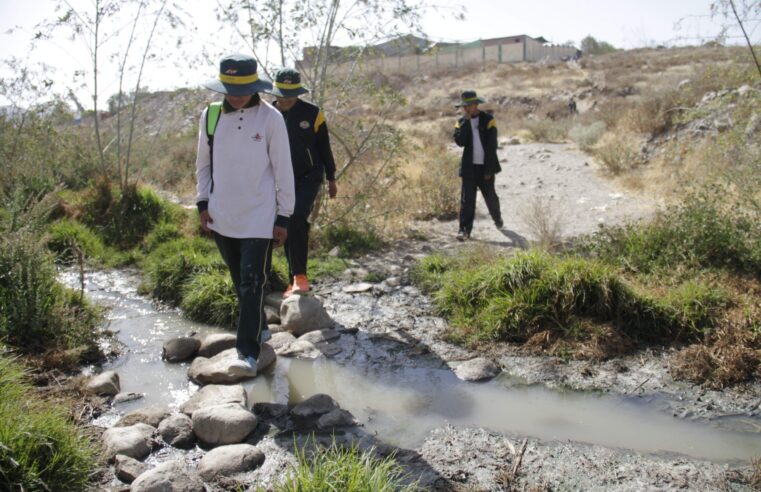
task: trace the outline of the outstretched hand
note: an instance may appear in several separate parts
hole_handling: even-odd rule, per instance
[[[210,232],[211,231],[207,224],[209,224],[214,222],[212,218],[210,216],[208,210],[205,210],[200,213],[200,217],[199,215],[202,230],[206,232]]]

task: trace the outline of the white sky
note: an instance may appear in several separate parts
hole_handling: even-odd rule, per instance
[[[622,48],[658,45],[698,44],[716,36],[725,20],[721,18],[711,18],[710,6],[715,0],[469,0],[434,0],[425,4],[435,8],[428,9],[423,21],[423,31],[436,40],[466,41],[519,34],[540,35],[555,43],[573,42],[577,44],[588,34]],[[64,39],[43,42],[35,51],[29,52],[30,41],[34,34],[34,26],[42,20],[54,18],[56,0],[0,0],[0,61],[15,56],[32,63],[43,61],[56,69],[54,79],[58,86],[71,79],[71,71],[88,64],[86,51]],[[194,61],[180,69],[175,66],[151,67],[144,80],[151,89],[197,86],[204,78],[215,76],[216,66]],[[192,14],[197,31],[188,37],[191,44],[211,47],[211,52],[240,51],[242,47],[220,46],[213,9],[216,2],[190,0],[182,4]],[[758,19],[748,23],[755,43],[761,42],[761,28]],[[103,94],[115,92],[115,78],[103,82]],[[455,13],[458,5],[465,5],[465,20],[457,20]],[[91,5],[91,0],[68,0],[74,5]],[[730,37],[729,42],[740,43],[742,39]],[[729,34],[736,36],[740,33],[736,30]],[[7,68],[0,75],[8,75]]]

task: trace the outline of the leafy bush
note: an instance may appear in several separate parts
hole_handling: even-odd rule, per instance
[[[297,464],[285,480],[274,487],[275,492],[314,492],[330,490],[338,490],[348,492],[403,492],[420,490],[415,484],[406,484],[406,477],[401,466],[394,461],[393,457],[379,458],[375,457],[373,451],[360,452],[355,445],[348,449],[340,447],[334,442],[329,448],[316,448],[308,457],[306,449],[296,450]]]
[[[96,312],[84,298],[66,289],[56,281],[56,272],[52,259],[40,242],[29,234],[15,233],[0,239],[0,301],[0,339],[26,353],[40,353],[50,349],[62,350],[84,346],[94,347],[96,342],[95,325],[98,319]]]
[[[634,169],[643,164],[643,158],[640,152],[640,149],[634,137],[628,136],[624,137],[610,132],[603,135],[599,142],[592,150],[592,154],[596,157],[606,171],[613,175],[618,175],[624,172]]]
[[[0,355],[0,490],[84,490],[88,485],[90,477],[96,466],[96,454],[92,442],[86,437],[67,419],[65,411],[54,403],[40,399],[25,380],[23,369],[4,355]]]
[[[150,233],[145,237],[143,242],[145,249],[150,252],[158,248],[159,246],[172,240],[181,238],[182,234],[178,225],[171,222],[162,221],[156,225]]]

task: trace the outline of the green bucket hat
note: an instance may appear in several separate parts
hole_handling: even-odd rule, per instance
[[[211,79],[206,81],[203,86],[213,91],[233,96],[246,96],[270,90],[272,86],[270,81],[259,77],[257,73],[257,62],[253,57],[243,54],[233,54],[223,57],[220,61],[220,70],[218,78]]]
[[[268,92],[277,97],[283,97],[285,98],[298,96],[309,92],[309,89],[303,86],[300,74],[297,70],[289,68],[283,68],[276,73],[274,87]]]
[[[478,97],[476,91],[472,90],[467,90],[461,93],[461,101],[454,106],[461,107],[469,104],[476,103],[484,103],[485,99]]]

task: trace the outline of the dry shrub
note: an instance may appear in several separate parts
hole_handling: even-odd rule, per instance
[[[692,345],[681,350],[673,357],[670,366],[672,376],[676,379],[686,380],[713,389],[720,389],[750,380],[761,375],[761,334],[753,332],[752,327],[744,326],[718,329],[708,335],[704,343]]]
[[[652,94],[644,98],[629,111],[624,116],[623,123],[625,127],[634,132],[654,136],[660,135],[664,133],[673,126],[673,123],[679,109],[680,101],[680,95],[678,91],[672,90],[667,90]]]
[[[519,216],[531,232],[540,248],[549,251],[557,249],[562,245],[562,214],[549,197],[543,196],[534,196],[528,203],[518,211]]]
[[[614,176],[634,169],[644,163],[643,157],[640,151],[638,139],[626,133],[620,134],[617,132],[609,132],[604,134],[596,146],[592,149],[592,153],[602,165],[605,170]]]
[[[589,150],[595,145],[606,131],[606,124],[602,121],[596,121],[587,125],[579,123],[572,126],[569,132],[569,137],[583,150]]]

